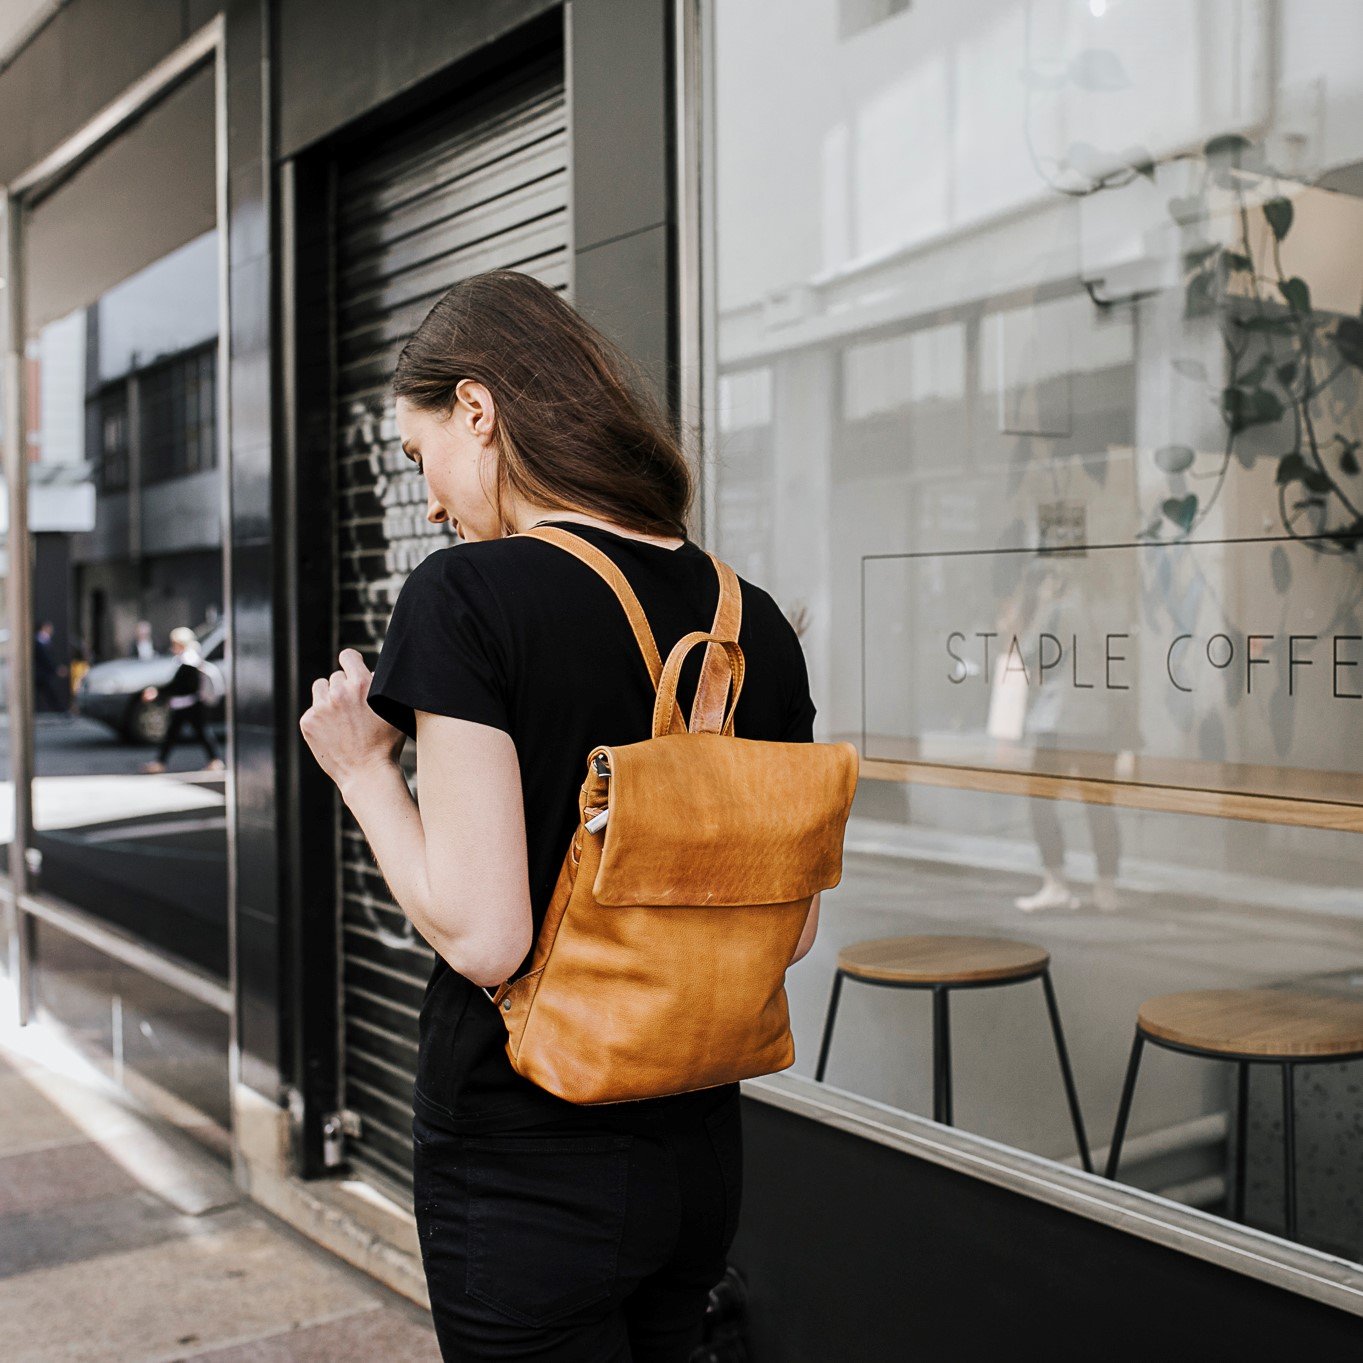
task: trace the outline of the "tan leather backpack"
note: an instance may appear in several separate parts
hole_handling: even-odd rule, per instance
[[[711,554],[720,582],[719,605],[710,632],[694,631],[677,642],[663,666],[646,617],[626,579],[604,553],[565,530],[542,527],[523,532],[571,552],[607,580],[626,610],[657,691],[651,739],[591,750],[579,799],[580,821],[569,845],[526,973],[491,994],[509,1031],[507,1053],[516,1072],[570,1102],[596,1104],[682,1093],[783,1069],[795,1059],[783,980],[815,894],[840,882],[843,838],[857,779],[858,755],[853,744],[749,740],[733,736],[733,718],[745,670],[738,641],[742,597],[734,570]],[[682,660],[701,641],[708,646],[688,728],[675,701]]]

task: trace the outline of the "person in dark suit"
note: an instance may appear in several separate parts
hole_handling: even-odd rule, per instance
[[[35,710],[68,713],[70,706],[69,688],[66,684],[67,668],[58,663],[53,643],[54,627],[52,621],[43,621],[36,633],[34,643]]]

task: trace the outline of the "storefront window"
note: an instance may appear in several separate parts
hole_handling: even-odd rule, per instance
[[[220,984],[228,979],[225,709],[230,670],[224,613],[222,470],[218,456],[219,237],[216,220],[213,72],[205,69],[177,88],[138,123],[24,212],[25,426],[29,462],[34,692],[33,835],[29,849],[32,888]],[[51,936],[36,975],[40,998],[60,973]]]
[[[714,0],[712,85],[713,268],[706,284],[717,350],[709,456],[716,551],[777,598],[802,636],[818,708],[817,738],[854,740],[864,759],[841,885],[827,894],[816,949],[790,976],[799,1074],[815,1077],[840,964],[842,979],[821,1082],[1076,1166],[1082,1155],[1043,979],[1051,983],[1086,1139],[1101,1175],[1113,1143],[1139,1017],[1145,1034],[1115,1177],[1168,1198],[1358,1260],[1363,1239],[1363,1103],[1363,857],[1363,127],[1358,120],[1363,12],[1339,3],[926,0],[900,6],[817,0]],[[1295,1190],[1283,1180],[1290,1134]]]

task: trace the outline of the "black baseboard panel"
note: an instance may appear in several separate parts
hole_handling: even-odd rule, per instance
[[[920,1359],[950,1359],[954,1363],[1007,1359],[1085,1360],[1162,1359],[1347,1359],[1363,1355],[1363,1319],[1147,1240],[745,1097],[745,1181],[741,1227],[730,1257],[747,1282],[750,1363],[899,1363]]]

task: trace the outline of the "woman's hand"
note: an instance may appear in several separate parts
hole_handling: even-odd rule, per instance
[[[405,736],[375,713],[366,702],[372,675],[355,649],[342,649],[338,659],[341,669],[315,681],[312,688],[313,703],[300,719],[299,728],[320,766],[342,791],[359,774],[377,765],[395,763]]]

